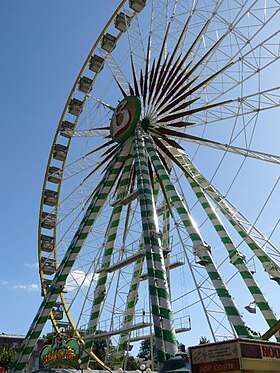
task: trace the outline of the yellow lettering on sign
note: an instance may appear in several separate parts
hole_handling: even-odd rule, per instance
[[[70,349],[61,349],[59,350],[54,350],[50,352],[46,355],[43,358],[44,365],[56,360],[62,359],[64,360],[68,360],[70,361],[75,359],[75,355],[73,351]]]

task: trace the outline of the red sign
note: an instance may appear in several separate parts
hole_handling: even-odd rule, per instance
[[[211,373],[228,372],[241,370],[243,371],[280,372],[280,344],[274,342],[260,341],[245,339],[237,339],[235,340],[227,341],[190,347],[190,353],[192,369],[192,373]]]
[[[267,343],[263,344],[260,341],[259,344],[249,343],[242,343],[240,344],[241,348],[241,356],[245,358],[264,359],[280,359],[280,347],[275,344],[271,344]]]
[[[262,345],[261,348],[262,353],[262,357],[263,359],[267,358],[272,359],[280,359],[280,347],[274,346],[266,346]]]
[[[193,365],[192,368],[192,373],[209,373],[230,371],[234,371],[240,369],[239,359],[231,359],[231,360],[211,362],[208,363],[200,364],[197,366]]]

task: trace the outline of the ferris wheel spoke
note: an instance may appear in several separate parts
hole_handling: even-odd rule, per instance
[[[170,95],[166,96],[162,103],[164,108],[158,113],[159,118],[164,113],[170,111],[171,113],[177,111],[181,110],[185,108],[200,99],[200,97],[196,97],[196,98],[189,101],[185,102],[184,101],[190,96],[197,90],[201,87],[206,85],[217,76],[221,74],[221,73],[230,66],[226,66],[221,70],[212,75],[204,81],[200,83],[196,86],[184,93],[188,87],[189,88],[190,84],[188,82],[187,87],[181,88],[183,82],[185,81],[186,77],[184,77],[183,81],[179,81],[171,91]],[[192,81],[193,84],[195,82],[196,78],[195,77]],[[176,90],[180,87],[179,91],[177,93]],[[179,106],[176,106],[183,102],[184,103]],[[168,101],[169,98],[169,103]]]
[[[218,191],[195,167],[190,161],[184,152],[174,148],[171,150],[175,157],[179,159],[177,163],[188,173],[211,198],[218,206],[222,212],[227,216],[229,221],[251,249],[261,262],[264,268],[277,283],[280,283],[280,268],[276,261],[278,260],[280,251],[244,216],[223,196]]]
[[[163,56],[165,61],[167,56],[164,57],[166,46],[167,48],[167,38],[170,34],[170,29],[173,22],[175,22],[176,17],[175,14],[176,8],[179,3],[175,2],[172,13],[168,22],[166,28],[162,42],[160,47],[160,51],[157,60],[156,66],[153,72],[150,77],[149,91],[148,104],[148,112],[149,110],[149,105],[154,101],[157,96],[160,87],[164,81],[166,76],[170,79],[172,74],[175,68],[179,69],[181,67],[176,67],[177,63],[176,62],[170,71],[169,70],[174,59],[177,51],[179,50],[181,45],[190,21],[191,17],[189,17],[184,23],[184,25],[177,40],[174,48],[168,62],[166,61],[160,70],[160,66]],[[185,60],[184,58],[180,66],[182,66]]]
[[[198,294],[198,298],[193,304],[189,304],[189,307],[195,306],[197,303],[201,303],[203,310],[205,316],[211,333],[214,341],[217,341],[217,331],[220,327],[222,325],[223,330],[227,328],[227,326],[225,323],[221,323],[220,320],[216,320],[218,327],[214,329],[211,320],[212,315],[214,306],[216,306],[215,311],[220,315],[224,310],[220,302],[216,302],[214,299],[218,296],[216,289],[213,285],[210,280],[206,275],[205,271],[202,272],[197,268],[202,266],[197,264],[193,264],[189,257],[191,250],[188,250],[186,242],[180,229],[180,226],[176,220],[173,215],[176,230],[179,237],[182,248],[187,261],[188,265],[192,278],[195,284],[195,290]],[[229,334],[233,337],[236,335],[233,329]],[[190,291],[189,293],[185,295],[190,295]],[[176,299],[173,301],[176,302]]]
[[[125,330],[129,330],[133,324],[133,321],[135,313],[135,309],[137,302],[138,289],[139,287],[144,260],[144,256],[138,259],[135,263],[131,282],[129,292],[127,299],[126,307],[123,319],[122,328]],[[122,333],[119,339],[118,345],[118,349],[115,364],[116,362],[116,368],[122,367],[122,363],[126,350],[127,352],[127,344],[129,341],[130,332],[128,331]],[[144,251],[144,246],[143,242],[141,242],[139,251]]]
[[[169,123],[174,120],[178,119],[182,119],[187,116],[193,116],[193,115],[202,111],[203,112],[210,109],[217,107],[223,107],[227,105],[228,104],[232,103],[233,100],[229,100],[221,102],[220,102],[204,106],[201,106],[197,108],[191,109],[168,115],[162,118],[158,119],[158,123]],[[187,105],[188,106],[192,103],[194,103],[194,101],[192,102],[188,102]]]
[[[108,136],[109,134],[109,128],[107,127],[99,127],[101,128],[96,127],[98,128],[94,128],[87,130],[75,130],[73,133],[73,137],[81,138],[82,137],[87,137],[85,138],[92,137],[99,137],[103,138]]]
[[[93,341],[100,315],[102,305],[104,302],[106,294],[106,287],[108,272],[111,265],[116,236],[119,227],[122,210],[122,204],[113,209],[107,231],[105,237],[105,243],[103,256],[101,266],[98,271],[99,276],[97,284],[94,292],[94,296],[92,308],[87,329],[87,334],[93,337],[88,336],[82,358],[82,366],[86,367],[88,363],[89,358],[92,347]],[[131,171],[132,157],[128,157],[125,163],[116,192],[117,194],[117,198],[124,196],[127,191],[131,175]]]
[[[93,150],[86,154],[85,155],[84,157],[86,157],[102,149],[104,149],[104,148],[109,146],[110,145],[114,144],[114,147],[116,147],[115,141],[111,140],[107,142],[98,147],[93,149]],[[108,149],[103,155],[106,154],[111,151],[112,147]]]
[[[69,193],[57,206],[60,210],[57,226],[59,229],[65,220],[66,220],[75,212],[75,218],[65,228],[64,226],[64,231],[63,235],[61,235],[60,239],[56,241],[57,246],[61,245],[68,234],[72,232],[74,233],[76,225],[80,221],[83,214],[86,208],[90,201],[88,196],[84,199],[82,208],[81,205],[81,200],[77,201],[77,194],[81,186],[79,186]],[[92,185],[88,189],[88,193],[91,197],[98,189],[98,185],[92,192]],[[54,210],[51,212],[55,212],[55,208]]]
[[[122,206],[117,206],[119,207],[114,208],[111,216],[110,222],[107,228],[107,232],[105,235],[105,244],[100,246],[104,248],[104,253],[102,261],[96,257],[94,262],[95,266],[94,272],[98,277],[96,288],[95,288],[93,304],[91,312],[88,316],[90,320],[89,324],[85,330],[88,335],[88,333],[92,334],[95,332],[98,325],[99,317],[103,307],[105,301],[106,293],[110,291],[112,280],[108,280],[107,275],[110,271],[110,262],[114,261],[113,254],[113,248],[116,235],[115,232],[118,228]],[[127,178],[123,178],[121,184],[118,189],[120,195],[123,195],[122,189],[127,187]],[[128,158],[125,169],[123,173],[130,173],[129,163],[131,163],[131,159]],[[85,298],[90,298],[89,297],[89,292],[90,288],[89,288]],[[89,350],[87,354],[88,357],[90,353]],[[82,309],[80,314],[82,317]],[[87,337],[88,343],[90,339]],[[107,291],[103,290],[106,289]]]
[[[87,329],[87,334],[91,334],[94,335],[98,324],[101,307],[105,297],[106,293],[107,272],[106,269],[110,264],[114,243],[114,239],[109,239],[116,236],[116,232],[118,228],[118,224],[122,210],[122,205],[114,208],[112,213],[110,222],[108,228],[107,239],[102,260],[101,268],[103,268],[99,273],[97,284],[94,293],[94,298],[90,318],[89,323]],[[83,355],[81,359],[81,366],[86,367],[88,363],[93,342],[93,338],[87,338],[84,349]]]
[[[75,218],[65,231],[59,242],[61,242],[65,237],[71,230],[71,229],[76,223],[82,215],[85,208],[88,204],[92,196],[96,190],[92,191],[92,185],[87,185],[86,182],[96,170],[96,168],[84,179],[85,180],[81,183],[66,196],[65,196],[63,200],[59,202],[58,206],[60,209],[60,213],[59,224],[63,223],[63,221],[67,219],[74,212],[76,212],[76,216]],[[84,196],[83,207],[81,208],[80,204],[80,200],[77,200],[77,194],[80,194],[81,187],[83,187],[85,191],[88,190]],[[88,168],[93,167],[89,164],[86,169],[84,166],[76,174],[83,172]],[[102,165],[99,163],[97,167],[100,168]],[[110,158],[112,154],[108,154],[109,156],[105,158]],[[91,152],[88,154],[90,155],[93,153]],[[120,167],[119,172],[122,171]]]
[[[166,0],[151,0],[151,8],[150,23],[149,32],[152,38],[153,50],[156,51],[161,47],[162,40],[164,37],[165,31],[168,26],[168,22],[169,22],[168,18],[170,1]]]
[[[166,270],[164,266],[162,251],[159,240],[157,237],[159,233],[155,219],[153,209],[154,202],[153,195],[149,178],[149,174],[147,158],[144,141],[139,132],[135,137],[134,142],[134,150],[136,161],[136,169],[141,209],[141,214],[143,218],[143,234],[146,254],[146,258],[148,273],[149,286],[151,297],[151,303],[155,328],[155,337],[158,361],[160,365],[164,363],[164,359],[174,355],[176,351],[174,341],[176,341],[174,325],[172,315],[170,311],[171,307],[169,290],[167,286]],[[146,175],[144,177],[139,175]]]
[[[142,80],[140,78],[140,87],[143,99],[143,105],[145,108],[147,95],[148,84],[150,65],[150,56],[151,40],[150,36],[149,36],[147,44],[147,51],[146,58],[145,69],[143,70],[141,68],[141,72]],[[141,83],[142,81],[142,85]]]
[[[116,368],[121,367],[124,356],[127,349],[127,344],[129,341],[130,334],[129,330],[132,329],[134,318],[136,312],[135,308],[137,303],[138,297],[137,295],[141,279],[143,269],[144,259],[144,242],[142,236],[139,249],[139,254],[143,254],[140,258],[136,260],[134,267],[128,295],[122,324],[122,329],[126,330],[128,331],[122,333],[119,339],[118,346],[118,350],[116,358]],[[158,195],[159,189],[159,184],[154,189],[155,201]],[[142,324],[141,326],[145,327],[145,321],[144,314],[142,314]],[[163,241],[163,247],[165,247],[165,243]],[[159,213],[157,210],[157,214],[159,217]]]
[[[259,6],[258,1],[246,1],[241,4],[240,7],[235,7],[235,13],[229,21],[227,18],[223,17],[222,12],[218,12],[216,16],[218,22],[224,25],[236,38],[241,43],[242,49],[247,47],[246,44],[248,45],[248,40],[251,41],[257,34],[261,32],[264,27],[268,24],[279,11],[279,5],[277,0],[269,8],[270,14],[265,15],[263,11]],[[250,23],[249,17],[254,18],[254,22]],[[243,30],[246,31],[250,29],[252,31],[249,33],[243,33]]]
[[[280,156],[266,153],[244,148],[232,146],[233,145],[223,144],[207,139],[203,138],[199,138],[191,135],[187,135],[190,137],[184,137],[186,141],[189,141],[201,145],[228,152],[251,158],[260,160],[277,164],[280,164]]]
[[[269,10],[270,14],[263,15],[265,14],[259,6],[258,1],[255,1],[246,8],[245,5],[251,2],[247,1],[243,6],[242,4],[241,9],[238,9],[237,18],[232,24],[230,30],[233,35],[238,39],[239,39],[242,47],[242,50],[247,47],[250,42],[260,33],[267,24],[271,23],[272,19],[278,14],[279,10],[279,4],[278,0],[276,0],[269,6]],[[216,14],[219,21],[227,26],[229,25],[229,21],[220,14]],[[248,34],[242,33],[242,28],[245,30],[251,29],[250,36]],[[248,20],[248,16],[254,18],[254,22],[250,25],[250,23]],[[240,26],[244,26],[241,28]]]
[[[277,39],[273,44],[273,38],[277,37],[278,31],[263,41],[256,46],[252,46],[249,51],[245,52],[241,58],[236,59],[237,54],[239,57],[242,49],[246,47],[246,43],[242,42],[242,45],[237,49],[236,54],[231,55],[227,54],[226,50],[223,52],[224,48],[222,43],[218,51],[224,53],[224,57],[229,56],[225,64],[232,64],[234,65],[243,61],[242,63],[246,62],[246,57],[248,60],[248,65],[250,57],[252,62],[254,58],[256,60],[260,60],[255,58],[254,54],[262,49],[266,55],[264,59],[265,65],[261,66],[259,62],[256,67],[250,69],[249,73],[242,79],[242,82],[246,80],[255,75],[258,76],[261,70],[268,67],[276,61],[279,57],[277,46]],[[220,95],[217,96],[218,92],[218,87],[217,82],[211,86],[214,91],[217,90],[217,93],[214,97],[210,98],[210,102],[224,95],[241,84],[240,78],[235,79],[236,75],[235,71],[232,68],[233,72],[232,74],[224,73],[228,81],[232,81],[230,88],[224,87],[221,81]],[[234,20],[231,24],[227,23],[227,28],[222,36],[225,38],[233,32],[231,31],[237,28],[231,25],[235,25]],[[202,67],[199,75],[203,76],[202,72],[206,67],[214,72],[217,70],[212,66],[213,62],[211,58]],[[258,34],[260,31],[259,28],[251,38],[253,40]],[[271,17],[275,16],[280,9],[276,9],[275,13]],[[212,45],[214,44],[214,40],[209,40]],[[274,48],[275,52],[270,51],[272,46]],[[241,18],[242,19],[246,13],[245,11]],[[236,25],[238,25],[238,21],[235,21]],[[215,52],[212,56],[216,56]],[[213,96],[213,92],[210,94]]]
[[[142,66],[144,65],[145,59],[145,51],[143,37],[142,32],[140,26],[139,18],[137,14],[135,14],[133,21],[134,22],[130,22],[129,26],[127,29],[127,35],[130,55],[134,67],[136,71],[139,71]],[[125,8],[125,13],[128,14],[128,12]]]
[[[215,41],[212,41],[212,46],[206,53],[204,52],[203,54],[195,64],[195,65],[186,75],[185,73],[188,69],[190,64],[194,61],[194,57],[191,62],[184,69],[178,77],[170,88],[173,88],[175,83],[185,74],[184,80],[185,80],[198,69],[202,65],[205,60],[209,60],[221,42],[222,42],[226,35],[224,34],[222,37]],[[192,53],[196,58],[197,54],[194,50],[196,46],[198,49],[204,34],[206,33],[214,13],[215,15],[219,6],[218,4],[211,16],[204,25],[203,27],[197,35],[187,51],[184,56],[179,67],[180,69],[182,65]],[[157,101],[159,101],[162,99],[164,91],[165,85],[161,94]],[[187,30],[184,28],[182,34],[178,40],[178,44],[180,42],[183,34]],[[161,104],[163,104],[168,100],[166,96]],[[173,51],[173,55],[176,53],[176,47]],[[173,91],[169,88],[170,92],[169,97]],[[187,20],[191,20],[191,15]],[[187,23],[184,27],[188,26],[188,22]],[[181,85],[179,81],[178,85]],[[179,95],[178,93],[176,97]],[[201,71],[200,74],[201,76]]]
[[[241,276],[245,283],[245,284],[252,295],[254,300],[259,308],[270,328],[273,326],[277,320],[277,318],[257,283],[256,282],[250,270],[247,266],[246,262],[245,257],[241,252],[239,252],[225,228],[220,218],[209,200],[203,191],[203,190],[193,178],[188,175],[186,175],[187,178],[202,207],[205,211],[214,228],[219,236],[227,251],[229,256],[230,262],[237,268],[238,272]]]
[[[183,58],[179,55],[173,67],[170,69],[175,53],[177,46],[175,48],[170,58],[165,60],[166,64],[166,67],[162,68],[158,79],[154,97],[153,98],[152,103],[154,103],[155,107],[160,107],[167,103],[173,96],[173,100],[177,98],[183,94],[190,85],[194,82],[196,78],[189,82],[182,88],[181,87],[185,81],[190,78],[195,71],[203,62],[206,59],[212,54],[222,40],[222,38],[217,42],[213,46],[209,51],[205,53],[201,59],[189,70],[191,63],[187,64],[187,65],[177,77],[176,76],[186,60],[192,52],[193,48],[201,37],[203,33],[208,28],[208,23],[202,28],[202,29],[193,43],[190,47],[185,54]],[[178,40],[178,44],[182,37],[182,33]],[[168,88],[168,92],[166,95],[166,89]]]
[[[259,77],[261,72],[268,69],[279,60],[280,57],[277,48],[277,38],[280,31],[277,31],[267,39],[263,41],[246,53],[241,57],[235,60],[232,57],[230,61],[232,67],[227,71],[224,74],[226,78],[232,80],[232,85],[228,88],[224,89],[223,85],[221,83],[220,89],[218,83],[212,86],[216,92],[215,98],[210,98],[210,102],[230,93],[230,92],[234,90],[241,85],[243,85],[248,80]],[[236,65],[238,65],[241,64],[244,71],[242,79],[237,79],[235,71],[236,71]],[[260,57],[254,59],[254,54],[259,55],[263,54],[266,56],[264,58]],[[253,66],[253,61],[255,63]],[[271,49],[274,48],[274,51]]]
[[[89,93],[88,92],[87,97],[93,100],[104,107],[105,107],[111,110],[112,111],[113,111],[116,109],[114,108],[110,105],[102,100],[96,97]]]
[[[140,88],[136,77],[136,73],[133,58],[132,60],[132,56],[130,56],[131,63],[133,76],[134,88],[135,93],[137,97],[140,97]]]
[[[63,181],[65,181],[78,175],[79,174],[84,172],[100,162],[98,157],[94,153],[94,151],[92,151],[84,155],[80,158],[70,163],[66,166],[63,169]],[[91,133],[91,131],[88,132]]]
[[[124,97],[128,96],[130,93],[130,84],[124,73],[112,55],[112,54],[106,52],[102,50],[98,51],[103,55],[105,62],[110,70],[113,77],[121,91]]]
[[[279,99],[280,87],[275,87],[255,93],[249,95],[236,98],[231,100],[227,103],[221,105],[221,110],[209,110],[207,113],[207,120],[201,116],[196,113],[193,116],[192,121],[195,121],[194,127],[195,126],[214,123],[229,119],[252,114],[256,114],[266,110],[270,110],[276,108],[280,106]],[[240,105],[242,108],[241,112],[239,109]]]
[[[71,326],[76,336],[81,339],[80,333],[84,332],[83,327],[83,321],[87,313],[86,307],[88,302],[90,298],[90,293],[93,286],[96,281],[95,274],[93,267],[96,263],[92,263],[92,264],[86,271],[77,269],[80,268],[77,266],[74,270],[70,272],[65,288],[67,293],[64,297],[64,309]],[[70,315],[70,313],[73,309],[75,307],[75,303],[78,302],[82,294],[83,296],[83,301],[80,307],[79,315],[77,319],[74,323]]]
[[[170,22],[167,26],[164,37],[162,43],[159,55],[157,61],[157,62],[155,65],[154,72],[152,76],[150,78],[149,90],[148,105],[150,105],[152,97],[153,97],[154,91],[159,74],[163,67],[159,67],[161,66],[162,57],[163,59],[166,43],[167,37],[169,32],[170,24]]]
[[[84,218],[79,227],[74,238],[59,267],[52,282],[51,288],[44,298],[36,316],[28,332],[24,343],[23,344],[16,364],[14,370],[19,371],[24,367],[30,356],[33,350],[29,348],[30,344],[33,348],[39,336],[51,312],[54,305],[58,298],[59,294],[65,285],[66,280],[78,254],[82,247],[84,241],[89,233],[89,229],[100,212],[107,197],[112,187],[112,182],[116,177],[112,169],[108,169],[103,179],[100,184],[100,188],[96,193],[86,213]],[[114,167],[119,168],[119,163],[124,161],[125,157],[119,154]]]
[[[209,275],[210,279],[214,279],[213,284],[217,291],[226,313],[236,332],[240,336],[249,337],[249,333],[239,312],[235,305],[231,296],[218,271],[218,269],[213,261],[209,245],[205,244],[193,220],[174,187],[171,183],[167,174],[165,173],[164,168],[161,163],[150,140],[146,140],[146,146],[159,178],[162,182],[163,187],[166,191],[169,200],[170,200],[174,203],[174,207],[180,216],[185,227],[193,243],[194,254],[198,256],[201,263],[205,268]]]
[[[106,164],[109,159],[112,158],[112,155],[115,154],[116,150],[119,150],[120,152],[120,148],[119,144],[118,144],[108,149],[109,154],[108,155],[104,153],[103,155],[107,155],[88,175],[83,179],[83,184],[87,179],[91,178],[94,173],[98,170],[105,164]]]
[[[173,88],[175,83],[179,80],[179,83],[183,84],[180,80],[189,67],[189,65],[185,68],[183,70],[174,83],[171,78],[177,77],[176,76],[183,65],[192,52],[197,43],[200,39],[202,35],[208,27],[209,22],[207,22],[198,35],[186,53],[183,58],[178,57],[171,70],[169,72],[169,69],[175,57],[176,53],[179,48],[188,26],[188,19],[180,35],[169,59],[167,66],[161,79],[158,79],[157,88],[153,101],[155,101],[155,107],[161,99],[162,99],[167,87],[172,81],[171,87],[170,85],[169,89]],[[165,45],[166,40],[164,39],[162,47],[162,51]],[[162,54],[161,53],[157,62],[160,63]],[[186,80],[189,75],[187,75]],[[159,77],[161,76],[159,73]]]

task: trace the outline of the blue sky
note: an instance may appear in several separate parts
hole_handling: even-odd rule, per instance
[[[99,33],[111,15],[117,2],[113,0],[98,1],[86,0],[81,1],[75,0],[29,0],[21,1],[12,0],[1,3],[0,28],[0,48],[1,52],[0,73],[2,86],[0,97],[2,135],[1,140],[1,212],[2,258],[0,264],[0,292],[2,303],[0,314],[0,332],[20,334],[26,333],[41,301],[37,260],[37,228],[41,190],[48,156],[56,128],[67,97],[82,64]],[[248,187],[247,179],[244,178],[244,207],[249,212],[254,210],[256,204],[254,199],[247,196],[258,195],[261,178],[256,182],[252,173],[250,180],[253,185]],[[264,226],[269,231],[278,218],[279,212],[266,209],[265,213],[267,217]],[[272,144],[270,152],[278,153],[278,140]],[[257,212],[265,200],[265,196],[258,203]],[[240,190],[233,196],[238,200]],[[260,146],[259,150],[269,151]],[[271,124],[276,125],[271,116]],[[273,212],[273,222],[269,223]],[[274,167],[269,168],[277,174]],[[256,217],[257,211],[251,215]]]
[[[78,72],[94,41],[110,16],[115,6],[115,0],[106,0],[106,7],[102,1],[52,0],[36,0],[18,1],[12,0],[1,3],[0,28],[0,48],[1,52],[0,73],[2,88],[0,98],[2,114],[1,125],[2,130],[1,145],[1,215],[2,257],[0,263],[0,292],[2,303],[0,314],[0,332],[20,334],[26,333],[41,301],[39,286],[39,277],[37,263],[37,225],[41,190],[48,156],[54,133],[66,99]]]

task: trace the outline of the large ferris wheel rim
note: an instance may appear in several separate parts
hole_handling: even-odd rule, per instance
[[[67,102],[64,109],[64,114],[63,112],[62,118],[59,124],[60,125],[63,118],[65,114],[69,101],[70,100],[75,90],[76,85],[77,87],[78,81],[84,70],[87,62],[88,62],[90,56],[93,52],[94,48],[93,48],[90,53],[80,72],[72,90],[70,94]],[[118,8],[115,13],[112,17],[112,18],[105,27],[103,31],[110,25],[115,15],[118,11]],[[105,32],[100,33],[99,42],[101,38],[104,33]],[[125,1],[123,1],[119,7],[120,8]],[[45,179],[46,181],[46,178]],[[43,198],[42,199],[43,201]]]
[[[45,190],[47,189],[48,173],[53,157],[54,149],[58,138],[61,125],[64,119],[71,100],[77,88],[79,81],[83,74],[91,57],[101,41],[107,30],[111,26],[120,10],[128,0],[122,0],[117,7],[100,33],[93,45],[80,70],[69,94],[60,118],[57,127],[47,163],[46,170],[43,183],[39,213],[38,230],[38,248],[39,270],[40,279],[41,283],[42,295],[46,296],[46,290],[44,286],[44,276],[41,258],[42,258],[42,251],[41,242],[43,214]],[[65,302],[63,294],[60,295],[66,316],[77,337],[82,340],[81,336],[74,323],[68,310],[68,308]],[[50,318],[55,329],[58,333],[59,328],[53,315],[51,312]],[[66,157],[61,166],[62,174],[67,158]],[[99,70],[93,77],[93,84],[100,72]],[[59,196],[60,193],[62,182],[60,182],[57,191]],[[124,32],[120,31],[117,36],[117,41]],[[56,224],[54,230],[54,243],[56,240]],[[56,251],[54,248],[54,258],[57,262]],[[74,123],[76,125],[79,119],[79,116],[77,116]],[[67,146],[70,146],[72,138],[68,140]],[[57,210],[57,206],[55,206],[55,210]],[[86,93],[84,99],[86,99]]]

